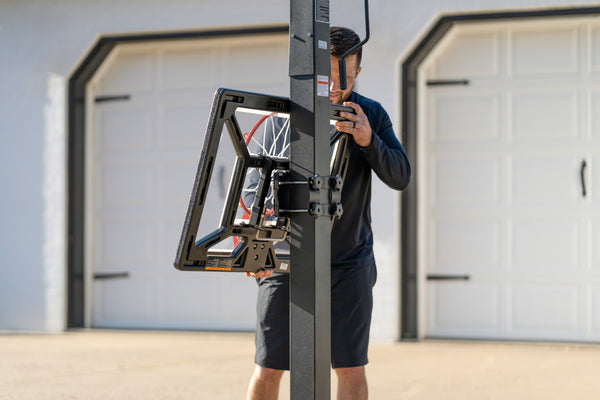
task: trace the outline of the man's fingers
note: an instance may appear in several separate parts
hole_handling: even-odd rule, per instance
[[[362,117],[357,115],[349,113],[340,113],[340,116],[346,118],[346,121],[338,121],[335,126],[339,128],[344,128],[351,131],[356,129],[360,129],[361,127],[365,125]]]
[[[259,278],[266,278],[271,276],[273,272],[273,270],[261,270],[254,273],[245,272],[245,275],[248,277]]]
[[[346,113],[356,117],[364,113],[362,109],[358,104],[351,102],[344,102],[343,105],[346,106],[350,107],[354,109],[356,114],[348,113]],[[347,119],[351,119],[353,118],[349,118]]]
[[[273,270],[263,270],[259,271],[254,274],[256,278],[266,278],[271,276],[273,272]]]
[[[344,105],[353,108],[355,111],[355,113],[345,112],[340,112],[340,116],[346,119],[345,123],[340,126],[345,126],[349,128],[357,128],[357,125],[364,125],[364,121],[366,120],[366,116],[363,111],[361,107],[357,104],[352,102],[345,102]]]
[[[336,122],[336,126],[340,132],[345,132],[351,134],[358,145],[364,147],[369,146],[372,139],[372,131],[368,119],[366,115],[358,104],[351,102],[345,102],[343,106],[348,106],[352,108],[356,111],[356,114],[345,112],[341,112],[340,115],[347,120],[345,121],[340,121]]]
[[[273,274],[273,270],[267,270],[263,271],[264,273],[264,277],[269,277]]]
[[[357,115],[352,113],[346,112],[342,112],[341,111],[340,116],[344,118],[348,121],[356,121],[360,120],[360,117]]]

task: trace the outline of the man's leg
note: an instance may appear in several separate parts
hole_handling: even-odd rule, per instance
[[[365,366],[368,362],[368,349],[369,335],[373,302],[372,289],[376,280],[376,267],[374,263],[372,265],[362,266],[347,269],[341,268],[332,268],[332,363],[338,378],[338,400],[356,399],[363,400],[368,398],[367,382],[365,372]]]
[[[335,369],[338,379],[337,400],[366,400],[368,397],[368,389],[364,366],[359,367],[339,368]]]
[[[247,400],[276,400],[278,397],[280,383],[284,370],[279,370],[267,368],[256,365],[250,383],[247,396]]]

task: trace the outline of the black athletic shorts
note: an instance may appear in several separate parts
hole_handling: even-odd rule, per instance
[[[333,368],[357,367],[368,364],[367,356],[373,300],[372,289],[375,283],[377,274],[375,263],[369,265],[350,268],[342,268],[332,267],[331,283],[332,287],[331,311],[331,351]],[[289,274],[274,274],[270,277],[258,279],[257,320],[255,343],[256,347],[255,363],[263,367],[281,370],[289,370]]]

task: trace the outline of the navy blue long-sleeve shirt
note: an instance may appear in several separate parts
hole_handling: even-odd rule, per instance
[[[331,237],[331,262],[333,266],[348,268],[372,263],[374,259],[373,246],[373,235],[371,225],[371,191],[372,171],[389,187],[396,190],[402,190],[406,188],[410,180],[411,170],[409,161],[402,146],[396,137],[389,116],[380,103],[360,95],[353,91],[348,101],[359,104],[369,120],[373,135],[370,145],[362,148],[352,141],[350,157],[342,191],[342,203],[344,211],[342,217],[334,222]]]

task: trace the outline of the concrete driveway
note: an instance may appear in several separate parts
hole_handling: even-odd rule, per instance
[[[95,400],[126,399],[244,399],[248,380],[253,368],[253,334],[244,333],[164,332],[134,331],[104,331],[93,330],[72,332],[56,335],[26,335],[8,334],[0,335],[0,399],[28,400],[77,399]],[[370,363],[367,369],[371,399],[565,399],[600,399],[600,345],[439,341],[405,342],[387,345],[373,345],[370,350]],[[289,374],[284,374],[280,399],[289,399]],[[336,387],[335,377],[332,377],[332,394]]]

